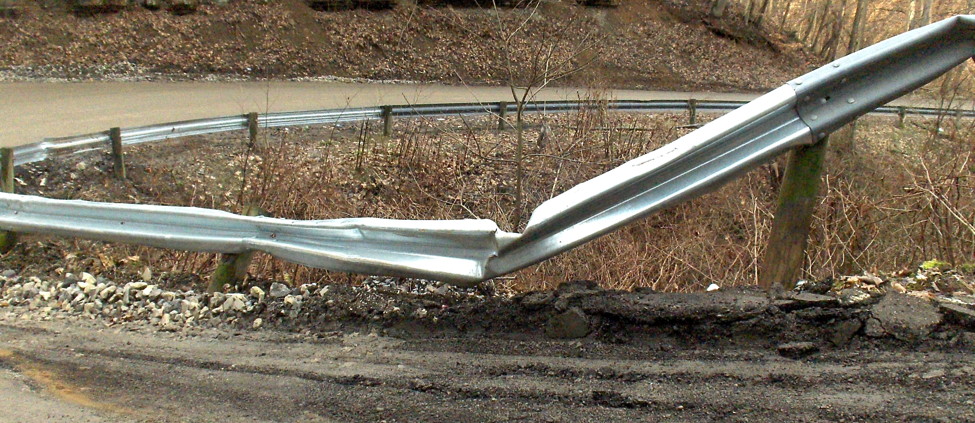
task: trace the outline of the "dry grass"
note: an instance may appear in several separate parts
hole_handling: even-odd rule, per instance
[[[498,132],[495,118],[463,118],[398,120],[391,139],[381,139],[377,123],[340,127],[298,128],[264,131],[266,149],[250,149],[239,135],[137,148],[130,155],[132,182],[120,185],[104,175],[104,183],[67,193],[42,193],[54,197],[204,206],[239,212],[245,204],[257,204],[278,218],[317,219],[366,216],[403,219],[489,218],[507,230],[522,230],[511,226],[514,197],[514,131]],[[975,206],[972,194],[972,121],[910,118],[905,129],[897,129],[895,118],[862,118],[852,142],[847,129],[834,134],[823,181],[823,198],[816,212],[805,277],[820,278],[866,271],[898,271],[934,257],[958,265],[975,262]],[[547,288],[569,279],[592,279],[610,288],[652,287],[664,291],[697,291],[714,282],[722,286],[755,284],[772,217],[773,204],[782,173],[781,161],[761,166],[715,192],[650,217],[558,257],[496,281],[518,291]],[[591,107],[570,114],[529,115],[526,206],[530,211],[544,201],[627,160],[650,151],[685,134],[686,114],[637,114],[609,112],[596,100]],[[158,276],[189,286],[201,286],[216,264],[214,255],[61,240],[62,258],[50,271],[96,271],[111,277],[130,277],[148,267]],[[251,270],[252,278],[282,280],[293,283],[357,281],[359,277],[289,264],[258,254]],[[24,175],[30,187],[39,180],[74,167],[69,162]]]

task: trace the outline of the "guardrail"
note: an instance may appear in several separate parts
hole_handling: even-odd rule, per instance
[[[133,145],[182,137],[243,130],[248,129],[247,115],[236,115],[120,129],[122,145]],[[267,128],[332,124],[384,119],[383,107],[367,108],[316,110],[262,114],[258,115],[258,127]],[[15,165],[19,165],[43,160],[49,158],[62,157],[112,147],[108,131],[68,137],[48,139],[37,143],[24,145],[14,148]],[[407,118],[470,115],[500,115],[502,106],[506,112],[516,113],[516,104],[498,103],[463,103],[385,106],[391,108],[390,118]],[[742,106],[747,102],[695,100],[691,99],[646,101],[631,100],[609,101],[604,104],[610,110],[632,112],[673,112],[687,110],[692,107],[698,111],[727,112]],[[907,114],[923,116],[932,116],[961,113],[965,117],[975,117],[975,112],[923,107],[890,107],[879,107],[871,113],[903,116]],[[562,113],[574,111],[591,103],[576,101],[529,102],[524,109],[528,113]]]
[[[826,65],[720,117],[697,130],[657,150],[637,158],[544,202],[533,212],[523,234],[504,232],[491,220],[411,221],[366,218],[305,221],[240,216],[208,209],[57,200],[0,193],[0,229],[19,232],[38,232],[185,250],[235,254],[258,250],[298,264],[349,272],[438,279],[462,285],[470,285],[532,265],[612,231],[635,220],[703,194],[770,159],[796,147],[813,144],[841,126],[936,78],[975,54],[975,16],[959,16],[897,36]],[[230,117],[124,130],[120,136],[128,144],[185,135],[243,128],[245,117]],[[380,118],[383,108],[275,114],[263,116],[263,126],[323,123]],[[386,116],[497,113],[501,105],[465,105],[387,107]],[[83,150],[105,141],[102,135],[89,135],[38,146],[32,151],[48,154]],[[670,107],[685,107],[686,102],[613,102],[616,110],[665,110]],[[531,111],[565,111],[579,105],[568,102],[536,103]],[[698,108],[731,106],[700,102]],[[915,113],[936,113],[930,109],[915,109]],[[880,109],[890,114],[903,109]]]

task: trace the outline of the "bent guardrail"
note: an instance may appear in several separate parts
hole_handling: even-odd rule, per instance
[[[524,268],[575,247],[654,212],[694,198],[752,168],[797,146],[811,144],[839,127],[924,84],[975,55],[975,16],[957,16],[885,41],[838,60],[797,79],[717,119],[666,146],[628,162],[543,203],[533,213],[523,234],[503,232],[490,220],[409,221],[366,218],[308,221],[239,216],[224,212],[196,208],[97,203],[0,194],[0,229],[21,232],[38,232],[186,250],[233,254],[252,250],[263,251],[281,259],[310,266],[357,273],[429,278],[467,285]],[[303,113],[264,116],[267,127],[292,120],[321,123],[315,119],[343,119],[345,114]],[[446,106],[409,106],[410,110],[434,115],[445,111]],[[479,105],[449,114],[496,112],[492,105]],[[360,118],[374,118],[381,109],[357,109]],[[204,131],[209,126],[188,123],[178,131]],[[144,141],[161,134],[145,127],[140,133]],[[563,103],[545,103],[546,110],[559,110]],[[91,136],[71,141],[75,147],[91,140]],[[239,123],[228,117],[228,127]]]

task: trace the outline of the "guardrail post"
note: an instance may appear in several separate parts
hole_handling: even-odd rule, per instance
[[[387,138],[391,136],[392,124],[392,106],[382,106],[383,130],[383,137]]]
[[[12,148],[0,148],[0,190],[6,193],[14,193],[14,152]],[[9,231],[0,231],[0,253],[7,253],[16,245],[17,239],[17,233]]]
[[[903,129],[905,125],[906,111],[906,107],[904,106],[899,106],[898,108],[897,106],[898,122],[898,128]]]
[[[111,142],[112,150],[112,154],[114,162],[114,170],[117,178],[121,180],[126,179],[126,172],[122,147],[121,132],[119,127],[114,127],[109,130],[109,135]]]
[[[258,124],[258,112],[251,112],[246,115],[247,119],[247,123],[249,135],[249,147],[254,148],[257,146],[258,132],[259,129]]]
[[[688,100],[689,121],[689,125],[696,125],[696,114],[697,100],[692,98]]]
[[[236,283],[242,281],[246,275],[252,258],[254,253],[253,250],[238,254],[221,254],[219,263],[212,276],[207,292],[211,293],[213,292],[222,291],[224,285],[228,284],[232,286]],[[248,216],[266,216],[267,212],[255,205],[247,205],[243,211],[243,215]]]
[[[769,239],[760,269],[759,284],[764,290],[771,290],[776,283],[786,290],[793,290],[804,260],[810,227],[818,193],[828,139],[828,136],[812,145],[798,147],[789,153],[788,160]]]
[[[506,122],[507,108],[508,102],[504,101],[499,102],[498,125],[498,131],[503,131],[506,127]]]

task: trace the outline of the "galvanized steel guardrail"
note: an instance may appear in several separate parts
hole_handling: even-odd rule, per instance
[[[223,253],[263,251],[281,259],[310,266],[348,272],[437,279],[461,285],[470,285],[532,265],[614,230],[633,221],[705,193],[764,162],[795,147],[810,144],[867,112],[902,113],[903,108],[876,108],[919,87],[975,55],[975,16],[957,16],[898,36],[852,54],[805,75],[745,105],[727,102],[696,104],[701,110],[735,109],[682,138],[571,189],[541,204],[532,214],[523,234],[502,231],[491,220],[413,221],[366,218],[306,221],[241,216],[219,211],[197,208],[103,203],[60,200],[0,193],[0,229],[21,232],[36,232],[184,250]],[[231,117],[122,130],[125,144],[244,128],[245,117]],[[271,114],[264,116],[260,126],[312,125],[380,118],[383,110],[378,108]],[[21,163],[31,158],[93,148],[108,141],[107,135],[94,134],[44,143],[16,151]],[[400,106],[391,110],[393,116],[499,113],[498,104]],[[623,102],[611,103],[616,110],[651,110],[684,109],[688,102]],[[576,110],[580,105],[569,101],[531,104],[529,112]],[[913,114],[941,114],[943,110],[914,108]]]
[[[184,121],[121,129],[122,145],[133,145],[182,137],[243,130],[247,129],[247,115],[230,116]],[[316,110],[262,114],[258,116],[258,126],[267,128],[337,124],[382,119],[382,107],[367,108]],[[51,139],[14,148],[15,164],[19,165],[43,160],[49,158],[62,157],[107,148],[111,145],[107,131],[89,134]],[[398,118],[433,117],[468,115],[500,114],[501,103],[455,103],[449,104],[404,105],[392,106],[392,116]],[[671,112],[687,110],[692,102],[688,100],[652,100],[648,101],[623,100],[606,102],[605,106],[610,110],[633,112]],[[904,113],[925,116],[935,116],[949,113],[972,117],[975,113],[970,110],[949,110],[937,108],[913,107],[879,107],[871,113],[896,115]],[[528,113],[563,113],[577,110],[592,103],[577,101],[529,102],[524,109]],[[695,100],[694,106],[698,111],[727,112],[742,106],[747,102]],[[506,113],[516,113],[516,104],[506,104]]]

